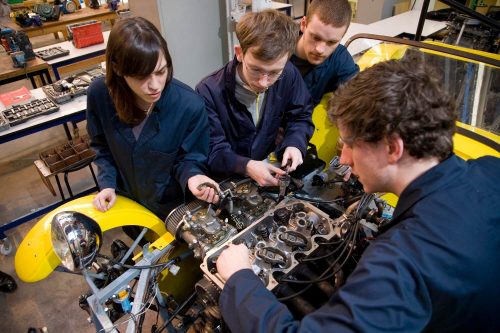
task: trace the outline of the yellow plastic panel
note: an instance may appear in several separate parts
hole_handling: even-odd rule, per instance
[[[312,118],[315,128],[313,135],[310,142],[316,146],[319,158],[327,163],[336,155],[336,146],[339,136],[338,129],[329,121],[327,114],[327,107],[328,101],[333,94],[329,93],[324,95],[320,103],[314,108]]]
[[[17,250],[15,258],[15,266],[16,272],[20,279],[25,282],[35,282],[46,278],[61,262],[53,250],[51,240],[51,232],[50,225],[53,217],[58,213],[64,211],[76,211],[86,215],[95,220],[99,225],[103,232],[118,227],[129,225],[134,225],[148,228],[154,232],[158,237],[166,233],[164,222],[151,212],[139,204],[125,197],[118,196],[115,205],[105,213],[97,211],[92,205],[92,200],[94,196],[90,195],[69,202],[59,207],[46,215],[36,223],[23,240]]]
[[[363,54],[360,58],[357,63],[361,71],[376,64],[376,63],[392,59],[398,59],[402,58],[405,52],[409,46],[403,45],[381,43],[376,45],[375,45]]]
[[[494,149],[486,145],[466,136],[456,133],[453,138],[454,144],[454,151],[457,156],[459,156],[465,160],[472,159],[476,159],[480,157],[489,155],[491,156],[500,157],[500,153]]]

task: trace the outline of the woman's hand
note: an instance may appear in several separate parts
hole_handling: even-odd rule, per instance
[[[188,187],[194,196],[199,199],[210,203],[214,203],[218,202],[220,189],[218,185],[215,181],[208,177],[204,175],[196,175],[188,178]]]
[[[94,197],[93,202],[93,206],[98,210],[102,212],[104,212],[108,210],[114,205],[116,200],[116,196],[115,189],[111,188],[106,188],[102,190]]]

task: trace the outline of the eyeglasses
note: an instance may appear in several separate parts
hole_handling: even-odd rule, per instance
[[[263,76],[267,76],[267,77],[269,81],[273,81],[280,80],[283,76],[283,72],[284,68],[278,71],[274,71],[268,72],[256,68],[250,67],[245,63],[244,59],[242,59],[242,62],[246,69],[249,76],[255,79],[259,79]]]

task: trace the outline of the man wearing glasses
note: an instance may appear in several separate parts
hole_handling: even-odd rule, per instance
[[[290,60],[299,70],[312,96],[315,105],[319,103],[325,93],[332,92],[341,84],[345,82],[358,72],[359,68],[354,62],[352,57],[344,46],[339,43],[349,27],[352,14],[351,6],[347,0],[314,0],[308,7],[307,15],[302,18],[300,25],[301,35],[294,54]]]
[[[209,119],[211,132],[208,165],[213,176],[223,178],[235,175],[249,176],[261,186],[270,186],[279,184],[276,176],[283,175],[285,171],[265,161],[269,154],[275,150],[283,168],[287,166],[287,172],[295,170],[303,161],[308,142],[313,132],[314,127],[311,120],[312,108],[311,97],[298,71],[288,60],[294,51],[298,35],[298,27],[288,16],[274,10],[267,10],[262,12],[245,14],[235,28],[240,45],[235,47],[235,58],[222,68],[203,79],[196,87],[197,92],[204,97]]]

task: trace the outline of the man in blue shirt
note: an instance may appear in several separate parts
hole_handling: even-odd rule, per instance
[[[345,0],[314,0],[308,7],[307,15],[302,18],[300,28],[302,33],[294,53],[290,60],[299,70],[312,96],[315,106],[319,103],[325,93],[332,92],[341,84],[345,82],[358,72],[359,68],[354,62],[352,57],[344,46],[339,43],[349,27],[352,11],[349,2]]]
[[[500,240],[500,159],[491,156],[465,161],[453,154],[456,111],[454,102],[440,87],[439,81],[423,63],[392,60],[367,69],[337,90],[329,107],[329,116],[337,125],[344,144],[340,162],[350,165],[367,192],[392,192],[400,197],[391,221],[368,247],[344,285],[322,306],[299,321],[295,320],[286,306],[277,300],[250,268],[248,249],[242,244],[229,246],[217,259],[218,274],[227,281],[220,296],[220,308],[223,317],[232,332],[500,332],[500,322],[497,318],[500,305],[499,262]]]
[[[298,34],[298,27],[287,15],[273,10],[267,10],[262,12],[246,14],[236,26],[236,34],[240,44],[235,47],[235,58],[223,67],[205,78],[197,85],[196,90],[204,98],[210,125],[210,149],[208,163],[211,175],[220,178],[236,175],[249,176],[262,186],[279,184],[276,175],[281,175],[286,172],[264,160],[274,151],[283,167],[289,164],[288,171],[292,171],[303,162],[303,157],[314,128],[311,120],[312,102],[310,95],[298,71],[288,60],[294,50]],[[281,134],[279,128],[284,128]]]

